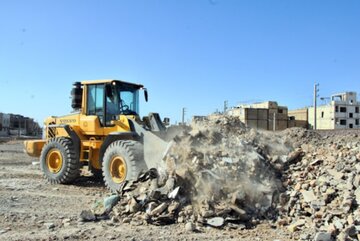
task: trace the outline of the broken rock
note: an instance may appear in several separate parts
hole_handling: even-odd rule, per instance
[[[332,235],[329,233],[324,232],[320,232],[316,234],[314,240],[315,241],[333,241]]]
[[[91,210],[84,210],[80,213],[80,217],[81,221],[85,222],[89,222],[97,220],[96,219],[96,217]]]
[[[134,197],[133,197],[129,200],[128,204],[128,208],[127,208],[130,214],[131,213],[135,213],[139,210],[140,206]]]
[[[329,169],[331,170],[328,170],[328,173],[334,177],[334,179],[338,180],[342,180],[342,179],[344,176],[344,174],[333,169]]]
[[[168,205],[167,203],[163,203],[161,204],[153,210],[150,213],[151,216],[154,216],[159,215],[167,209]]]
[[[104,198],[104,207],[106,211],[109,211],[119,202],[120,198],[118,195],[112,195],[112,196]]]
[[[210,226],[218,228],[222,227],[225,223],[225,222],[224,218],[220,217],[214,217],[216,218],[208,219],[206,223]]]
[[[178,195],[180,188],[181,187],[178,187],[176,188],[171,192],[168,194],[168,198],[171,199],[176,199]]]
[[[305,202],[310,203],[317,200],[317,199],[313,191],[311,190],[309,191],[301,191],[302,194]]]
[[[293,232],[297,231],[300,227],[304,226],[306,222],[306,221],[302,219],[300,220],[299,220],[293,223],[288,226],[288,230],[293,233]]]
[[[190,222],[187,222],[185,225],[185,229],[187,232],[191,232],[195,231],[195,227],[194,223]]]
[[[54,229],[55,228],[55,224],[53,223],[44,223],[44,226],[48,229]]]

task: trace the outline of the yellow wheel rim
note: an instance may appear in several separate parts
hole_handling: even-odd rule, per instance
[[[127,169],[126,164],[122,157],[116,156],[112,158],[110,164],[110,171],[111,177],[114,182],[119,184],[120,183],[124,181],[125,181],[126,177]]]
[[[63,158],[59,150],[55,149],[51,149],[53,150],[50,150],[47,156],[46,161],[47,166],[50,172],[54,173],[58,173],[61,169],[63,164]]]

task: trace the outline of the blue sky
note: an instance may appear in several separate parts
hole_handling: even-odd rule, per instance
[[[314,81],[320,83],[320,96],[328,96],[335,92],[348,91],[360,92],[360,1],[327,1],[253,0],[249,1],[235,0],[189,0],[99,1],[91,0],[35,1],[2,0],[0,6],[0,112],[18,113],[32,117],[41,122],[46,116],[68,114],[71,110],[69,97],[72,82],[81,80],[114,78],[143,84],[149,89],[149,103],[142,102],[141,113],[158,112],[164,117],[170,117],[173,123],[181,120],[181,107],[187,107],[187,120],[193,115],[204,115],[223,108],[223,103],[226,99],[231,107],[243,102],[274,100],[292,109],[311,105]]]

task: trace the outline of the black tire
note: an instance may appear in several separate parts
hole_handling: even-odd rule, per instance
[[[80,163],[77,157],[73,143],[70,138],[60,137],[50,139],[43,149],[41,153],[40,160],[41,169],[43,173],[45,178],[52,184],[67,184],[72,182],[80,176]],[[54,152],[58,152],[62,159],[61,164],[57,165],[59,170],[51,170],[50,157]]]
[[[115,141],[109,145],[104,154],[102,166],[104,181],[107,188],[109,188],[112,192],[116,192],[120,186],[120,184],[126,180],[132,180],[136,179],[138,175],[141,171],[146,169],[146,167],[143,156],[143,148],[142,144],[136,141],[128,140],[119,140]],[[114,180],[113,176],[117,176],[111,171],[112,163],[116,158],[120,158],[124,162],[126,171],[124,176],[119,174],[118,180]]]
[[[91,171],[93,175],[93,178],[98,181],[103,181],[103,176],[102,169],[97,169],[93,168]]]

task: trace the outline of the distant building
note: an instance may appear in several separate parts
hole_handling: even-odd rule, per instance
[[[5,132],[9,133],[10,129],[10,114],[3,114],[2,124],[2,128]]]
[[[243,123],[250,127],[258,129],[271,130],[285,130],[288,126],[288,108],[285,106],[279,106],[277,102],[273,101],[266,101],[268,102],[256,103],[249,105],[240,105],[231,109],[227,111],[227,114],[233,116],[238,116]]]
[[[10,134],[13,135],[19,135],[23,134],[23,131],[21,129],[21,124],[23,118],[25,118],[21,115],[15,114],[10,114]]]
[[[5,136],[9,135],[10,131],[10,115],[8,114],[0,113],[0,136]]]
[[[210,119],[210,115],[208,116],[193,116],[192,118],[192,122],[201,121],[203,121],[207,119]]]
[[[31,118],[22,116],[23,115],[0,113],[0,136],[15,135],[30,135],[34,136],[37,135],[37,136],[41,135],[42,130],[38,123]]]
[[[360,127],[359,123],[360,117],[359,108],[360,110],[360,102],[357,101],[357,96],[356,92],[346,92],[337,94],[331,96],[331,101],[328,103],[330,104],[318,106],[316,111],[317,115],[316,122],[317,129],[359,129]],[[314,128],[314,107],[310,107],[308,111],[308,119],[310,128]]]
[[[308,108],[302,108],[304,109],[290,110],[288,112],[289,119],[288,122],[288,126],[289,128],[293,127],[297,127],[308,128]]]

